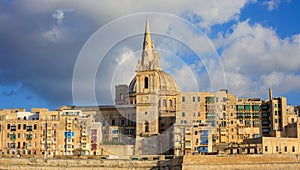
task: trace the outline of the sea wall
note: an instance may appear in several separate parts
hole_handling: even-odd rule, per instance
[[[219,156],[211,155],[196,155],[186,156],[183,158],[182,169],[184,170],[188,170],[211,169],[272,169],[300,169],[300,156],[296,155],[282,155],[278,154],[276,155],[230,155],[232,156],[226,155]]]

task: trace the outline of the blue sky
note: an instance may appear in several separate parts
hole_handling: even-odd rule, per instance
[[[85,94],[96,92],[97,104],[111,104],[113,100],[113,88],[116,83],[129,83],[133,75],[136,63],[140,56],[144,27],[144,19],[146,15],[150,17],[151,29],[160,34],[153,36],[157,48],[160,49],[162,64],[168,72],[173,75],[183,91],[193,91],[198,84],[200,92],[209,90],[209,71],[205,70],[205,61],[209,58],[201,57],[202,63],[195,59],[195,53],[191,52],[191,46],[196,45],[203,51],[215,48],[218,55],[213,55],[220,60],[225,73],[226,85],[230,92],[240,97],[259,97],[266,99],[268,94],[267,89],[272,88],[275,96],[284,96],[288,98],[288,103],[295,105],[299,104],[300,86],[300,15],[299,11],[300,1],[296,0],[245,0],[183,1],[145,1],[141,2],[131,1],[121,1],[117,2],[92,0],[83,2],[77,1],[47,1],[26,0],[22,1],[0,1],[0,109],[16,107],[20,108],[43,107],[54,109],[62,105],[95,104],[95,102],[85,98]],[[83,74],[79,82],[81,87],[76,90],[81,91],[74,102],[74,83],[73,78],[78,58],[91,53],[84,54],[84,49],[93,46],[92,42],[97,42],[94,48],[98,50],[93,55],[104,53],[106,58],[100,63],[95,75]],[[127,33],[133,30],[137,32],[135,36],[119,38],[119,43],[108,50],[104,48],[113,39],[118,39],[122,32]],[[198,28],[198,32],[187,28],[176,16],[182,18]],[[180,39],[176,41],[171,37],[177,35],[192,43],[186,47]],[[195,73],[193,81],[195,86],[186,83],[186,77]],[[82,61],[91,64],[95,64],[92,58],[85,57]],[[94,83],[87,80],[89,76],[95,79]],[[216,72],[215,77],[222,76],[225,74]],[[93,41],[92,35],[100,39]],[[194,38],[200,35],[198,43]],[[81,70],[88,70],[89,65]],[[91,86],[96,89],[88,90]],[[92,86],[86,85],[91,82]]]

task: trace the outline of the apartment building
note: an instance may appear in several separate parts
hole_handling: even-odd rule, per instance
[[[30,112],[27,113],[25,109],[5,109],[0,111],[0,149],[2,154],[14,156],[41,157],[49,158],[50,157],[54,157],[58,155],[100,155],[100,150],[99,146],[102,141],[102,123],[93,121],[93,117],[89,115],[83,115],[80,110],[62,110],[50,111],[44,108],[32,108]],[[94,149],[92,146],[93,143]]]

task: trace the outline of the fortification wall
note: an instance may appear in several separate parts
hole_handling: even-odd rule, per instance
[[[290,169],[288,168],[296,169],[300,169],[300,156],[296,155],[282,155],[276,154],[278,155],[234,155],[230,156],[226,155],[222,156],[208,155],[196,155],[186,156],[183,158],[182,169],[185,170],[189,170],[210,169],[271,169],[269,168],[276,169]]]

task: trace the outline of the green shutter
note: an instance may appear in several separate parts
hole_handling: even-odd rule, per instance
[[[238,111],[243,110],[244,110],[244,105],[237,105],[237,110],[240,110]]]
[[[250,110],[250,105],[245,105],[245,110]]]
[[[255,111],[259,111],[260,109],[259,105],[253,105],[253,110]]]

